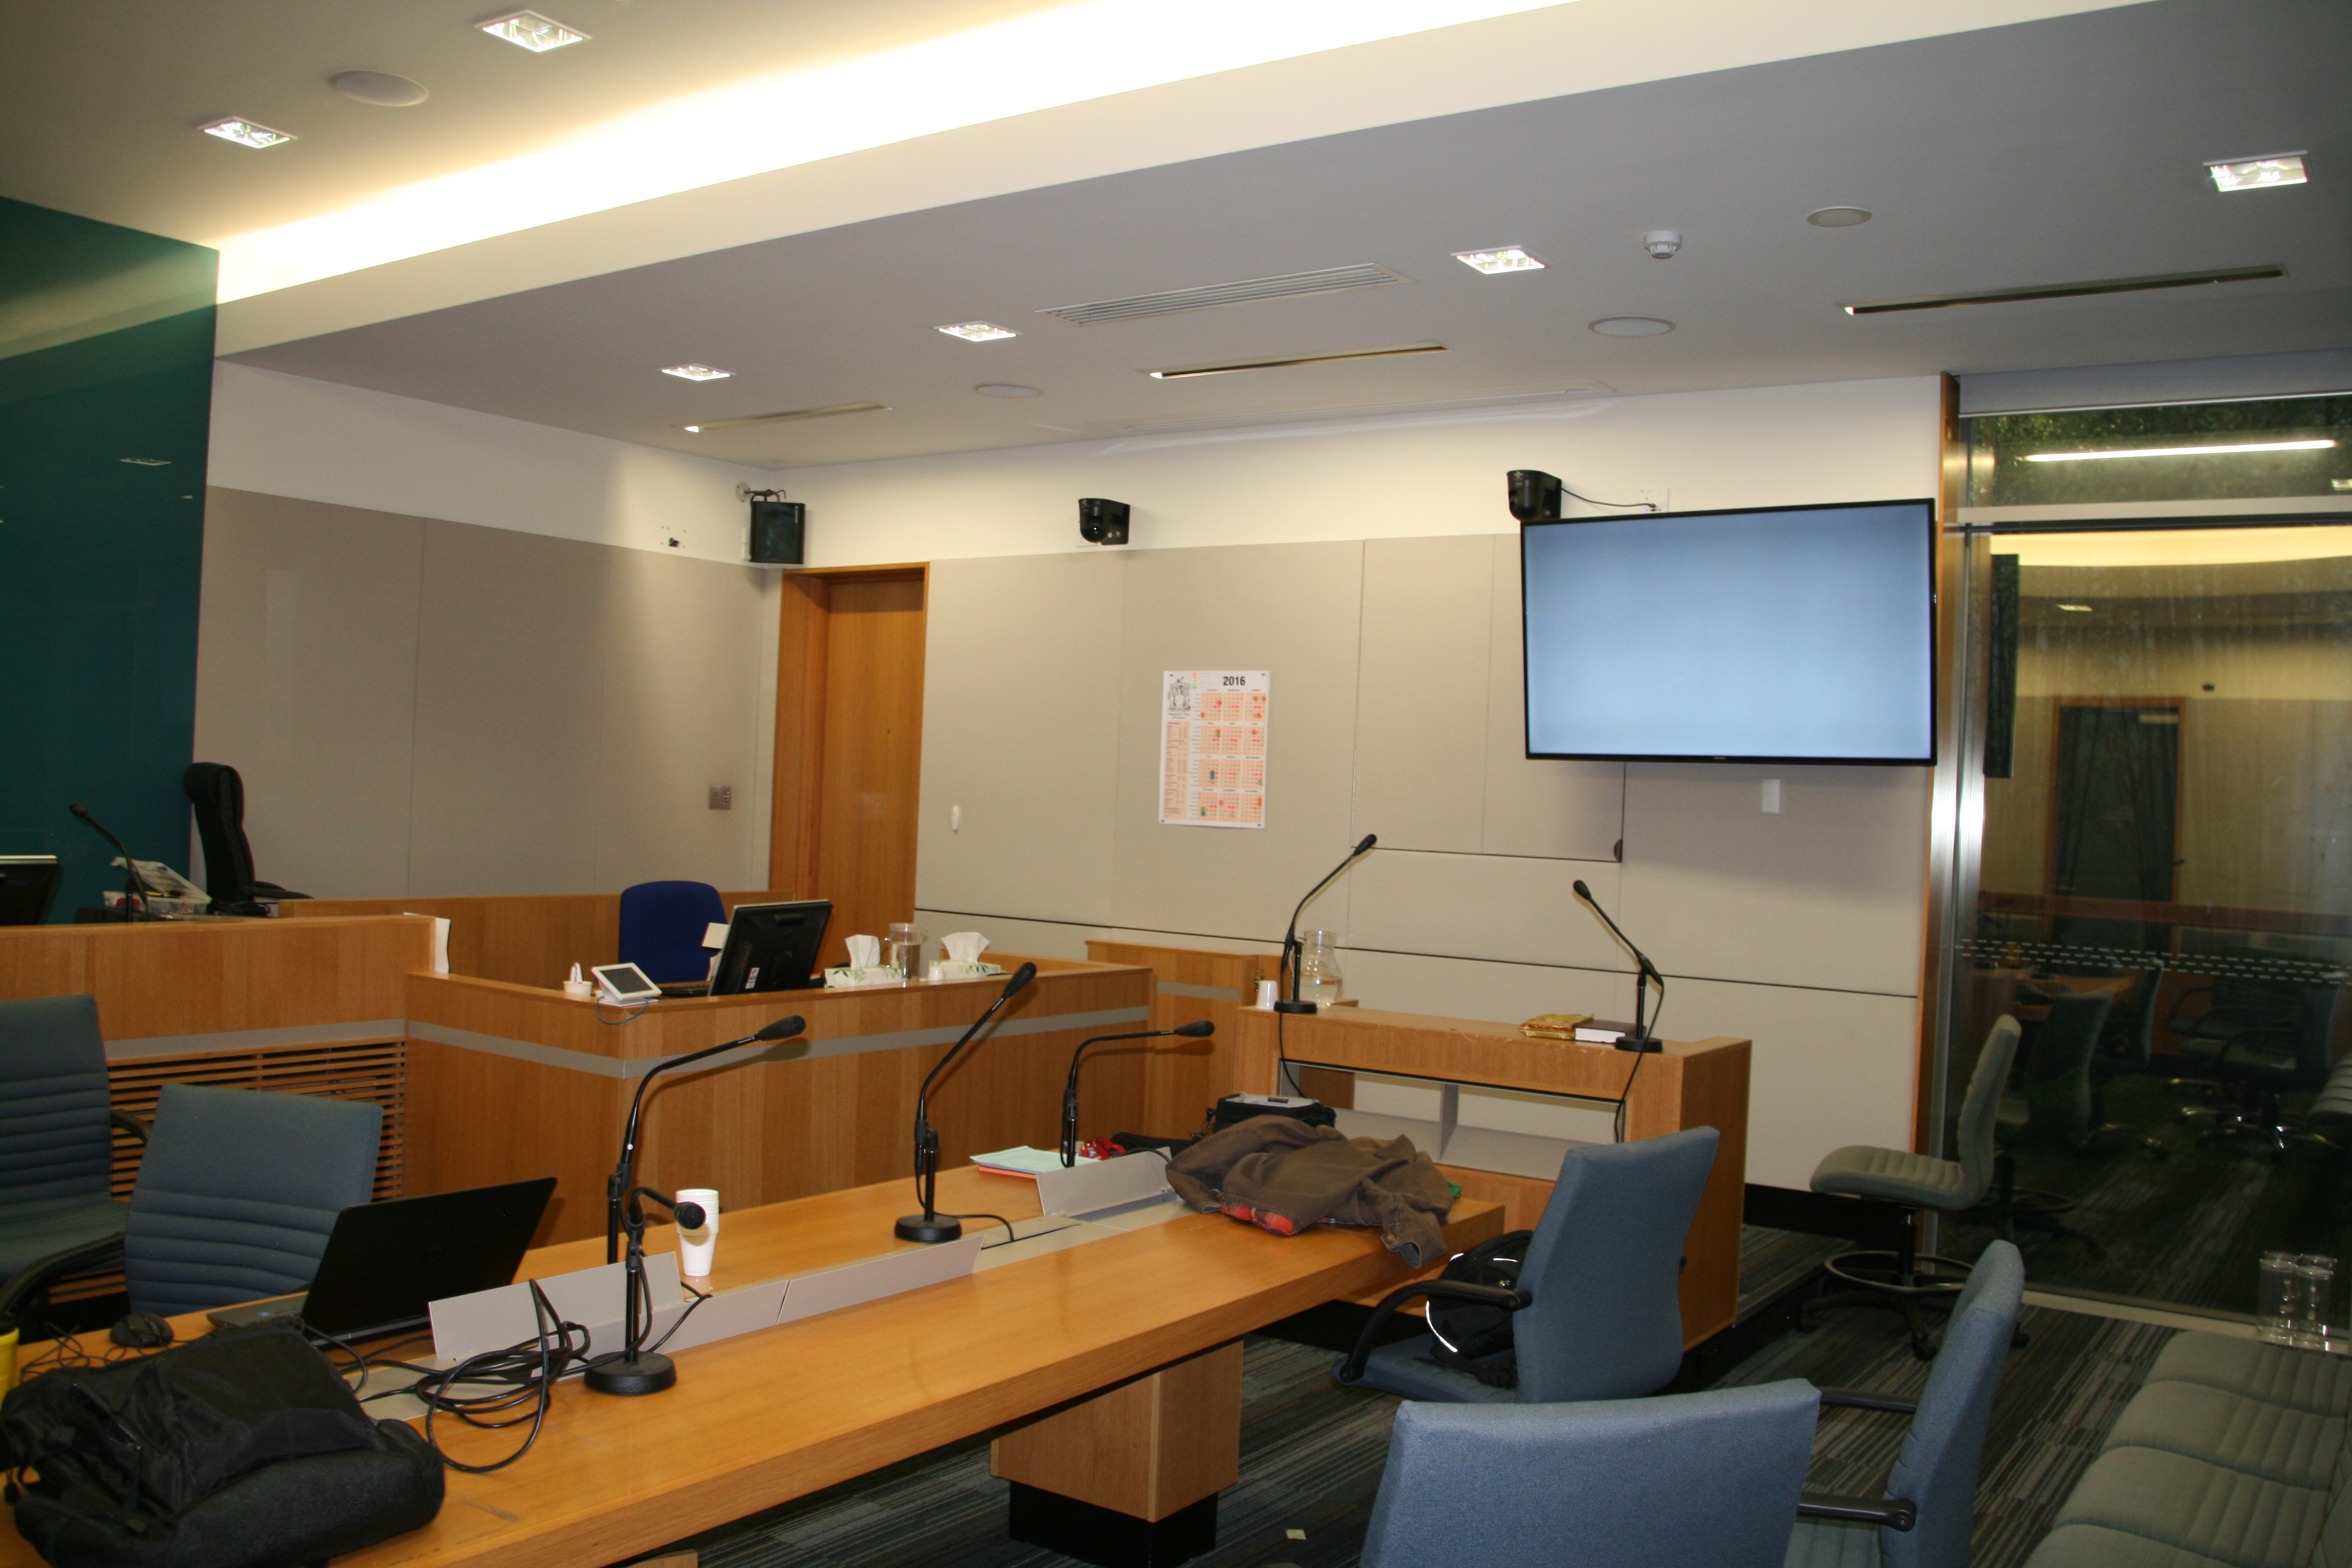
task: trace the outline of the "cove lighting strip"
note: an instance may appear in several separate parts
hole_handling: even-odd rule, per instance
[[[219,300],[233,300],[674,194],[1028,113],[1349,47],[1546,9],[1569,0],[1194,0],[1176,26],[1163,0],[1087,1],[838,63],[751,79],[609,120],[556,146],[388,190],[343,210],[206,242],[220,252]]]
[[[2065,453],[2041,453],[2026,455],[2025,461],[2042,463],[2112,459],[2319,450],[2336,447],[2338,443],[2331,438],[2276,442],[2121,450],[2103,450]]]

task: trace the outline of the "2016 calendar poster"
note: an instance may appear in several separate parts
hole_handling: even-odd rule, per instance
[[[1265,825],[1269,682],[1268,671],[1183,670],[1162,673],[1160,822],[1168,825],[1262,828]]]

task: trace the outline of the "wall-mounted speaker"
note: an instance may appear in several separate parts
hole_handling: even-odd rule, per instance
[[[754,564],[790,566],[804,565],[805,543],[805,506],[803,502],[756,500],[750,502],[751,513],[748,560]]]
[[[1129,542],[1130,509],[1128,503],[1099,498],[1083,498],[1078,500],[1080,531],[1082,538],[1090,542],[1108,545],[1122,545]]]

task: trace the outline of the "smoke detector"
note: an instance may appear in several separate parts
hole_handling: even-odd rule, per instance
[[[1646,233],[1641,237],[1643,247],[1654,259],[1669,259],[1677,253],[1682,244],[1682,237],[1677,231],[1658,230]]]

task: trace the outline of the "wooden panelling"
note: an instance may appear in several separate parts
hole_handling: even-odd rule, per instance
[[[619,892],[578,895],[290,900],[279,906],[283,920],[410,913],[450,920],[449,959],[451,973],[533,986],[557,986],[575,963],[583,966],[612,963],[617,959]],[[769,890],[721,892],[721,900],[730,912],[740,903],[785,900],[794,895]]]
[[[747,1035],[787,1013],[806,1018],[805,1035],[743,1065],[663,1076],[648,1092],[640,1143],[640,1176],[654,1186],[716,1186],[729,1210],[888,1179],[910,1170],[911,1121],[918,1087],[950,1043],[811,1056],[810,1045],[918,1030],[959,1030],[984,1011],[1002,982],[980,981],[892,989],[662,1001],[626,1024],[607,1024],[614,1011],[543,990],[455,976],[417,975],[411,980],[413,1137],[411,1190],[427,1192],[551,1173],[558,1177],[557,1205],[542,1233],[552,1241],[602,1234],[604,1178],[614,1160],[629,1093],[621,1078],[436,1043],[424,1037],[435,1026],[545,1046],[613,1062],[667,1058]],[[933,1088],[932,1118],[950,1168],[981,1152],[1024,1143],[1050,1148],[1058,1139],[1061,1090],[1071,1054],[1086,1037],[1144,1027],[1142,1023],[1103,1023],[982,1038]],[[1066,963],[1042,967],[1037,981],[997,1016],[1005,1022],[1146,1008],[1150,975],[1140,968]],[[1089,1052],[1081,1089],[1087,1135],[1132,1128],[1143,1113],[1143,1042]]]
[[[1146,1043],[1145,1106],[1141,1124],[1123,1130],[1171,1138],[1192,1137],[1203,1130],[1209,1111],[1220,1098],[1241,1090],[1234,1036],[1242,1006],[1254,999],[1257,980],[1274,977],[1279,963],[1275,954],[1234,953],[1141,943],[1088,940],[1088,957],[1096,963],[1145,966],[1155,974],[1152,1028],[1169,1028],[1204,1018],[1216,1026],[1217,1035],[1202,1040],[1176,1038]],[[1087,1136],[1096,1136],[1090,1122],[1082,1129]]]
[[[1602,1100],[1625,1099],[1625,1138],[1638,1141],[1703,1124],[1719,1131],[1717,1153],[1691,1228],[1680,1289],[1685,1344],[1694,1344],[1733,1324],[1737,1319],[1741,1215],[1745,1189],[1750,1042],[1732,1037],[1668,1043],[1664,1051],[1638,1057],[1609,1047],[1530,1039],[1511,1025],[1355,1009],[1287,1017],[1253,1008],[1242,1010],[1237,1035],[1238,1076],[1245,1089],[1274,1093],[1279,1058],[1355,1070]],[[1552,1184],[1488,1175],[1465,1194],[1517,1207],[1510,1227],[1532,1226]]]
[[[1148,1521],[1159,1521],[1238,1481],[1244,1354],[1237,1339],[1008,1430],[991,1445],[991,1475]]]
[[[429,967],[432,927],[425,921],[378,918],[310,921],[210,921],[121,925],[60,925],[0,928],[0,997],[30,997],[88,993],[97,997],[101,1031],[109,1042],[236,1030],[302,1026],[392,1018],[403,1016],[407,972]]]
[[[914,565],[795,573],[786,576],[780,629],[775,766],[772,812],[771,881],[803,898],[830,898],[835,906],[824,962],[844,963],[848,934],[884,935],[889,922],[913,917],[925,650],[927,569]]]

